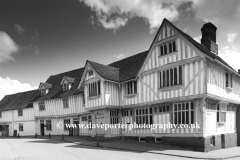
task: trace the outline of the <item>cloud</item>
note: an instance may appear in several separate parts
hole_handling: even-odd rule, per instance
[[[116,59],[121,59],[125,57],[125,55],[121,53],[117,55],[114,55],[114,57],[118,58]]]
[[[12,39],[9,35],[4,32],[1,32],[0,30],[0,63],[3,62],[10,60],[14,60],[14,57],[13,59],[12,54],[18,52],[19,48],[18,46]]]
[[[96,20],[98,24],[106,29],[111,29],[115,31],[121,27],[126,25],[129,20],[135,17],[143,18],[149,25],[151,31],[153,31],[159,27],[163,19],[166,18],[170,20],[174,20],[178,18],[178,14],[177,7],[182,3],[189,0],[181,0],[177,1],[173,0],[121,0],[78,0],[81,2],[90,7],[96,14]]]
[[[24,34],[25,32],[25,31],[21,25],[17,24],[15,24],[14,27],[15,27],[15,31],[19,34]]]
[[[193,39],[199,43],[201,43],[201,40],[202,36],[200,35],[194,38]]]
[[[230,33],[232,34],[228,34],[227,42],[228,41],[230,43],[232,43],[236,37],[236,34],[234,33]]]
[[[4,78],[3,79],[0,75],[0,100],[6,95],[12,94],[20,92],[24,92],[25,91],[37,89],[37,87],[33,87],[29,84],[25,83],[22,83],[17,80],[13,80],[8,77]]]

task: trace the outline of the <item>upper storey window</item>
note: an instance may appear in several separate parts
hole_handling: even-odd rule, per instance
[[[226,74],[226,87],[233,88],[232,78],[233,80],[232,75],[231,73],[227,71]]]
[[[63,87],[63,91],[65,91],[70,90],[75,81],[75,79],[73,78],[68,77],[64,76],[61,82],[61,84]]]
[[[89,97],[100,96],[101,94],[101,83],[102,82],[98,81],[96,82],[95,82],[88,84],[88,87]]]
[[[52,87],[52,85],[47,83],[40,83],[39,90],[41,90],[41,95],[46,95]]]
[[[176,42],[174,41],[170,41],[172,42],[169,42],[165,44],[164,43],[161,47],[160,45],[160,56],[163,56],[177,51],[176,48]]]
[[[159,74],[159,84],[160,88],[169,87],[178,85],[182,85],[183,81],[182,83],[182,66],[178,66],[176,67],[160,71]]]
[[[138,93],[137,92],[137,81],[128,81],[130,82],[126,82],[126,95],[130,95]]]

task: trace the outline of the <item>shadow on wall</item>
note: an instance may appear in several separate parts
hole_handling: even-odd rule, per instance
[[[238,106],[237,109],[236,119],[237,133],[237,145],[240,146],[240,106]]]

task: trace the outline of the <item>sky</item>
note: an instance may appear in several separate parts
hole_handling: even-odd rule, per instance
[[[201,36],[201,28],[204,23],[211,22],[217,26],[217,42],[219,50],[219,55],[236,70],[240,69],[240,0],[149,0],[48,0],[0,0],[0,99],[6,95],[38,88],[40,82],[45,82],[49,76],[83,67],[88,59],[102,64],[108,64],[121,59],[149,49],[151,43],[163,19],[166,18],[179,28],[200,42]]]

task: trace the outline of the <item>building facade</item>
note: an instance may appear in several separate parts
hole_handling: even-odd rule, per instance
[[[39,89],[42,93],[33,103],[33,107],[35,122],[35,132],[40,135],[50,134],[55,135],[65,134],[99,136],[110,137],[121,136],[127,139],[135,139],[139,141],[145,141],[160,142],[164,144],[177,145],[190,148],[201,151],[209,151],[222,148],[226,148],[237,145],[236,110],[240,103],[240,74],[218,56],[218,47],[216,43],[216,32],[217,28],[211,23],[204,24],[201,30],[202,34],[201,44],[197,42],[190,36],[180,30],[165,18],[148,50],[124,59],[105,65],[87,60],[84,67],[79,69],[51,76],[48,79],[45,83],[40,83]],[[86,127],[75,128],[73,131],[65,128],[65,124],[79,124]],[[123,124],[127,127],[104,128],[98,127],[103,124],[113,125],[116,124]],[[147,124],[152,126],[148,128],[131,128],[132,124],[141,125]],[[166,128],[160,127],[167,124],[170,125]],[[172,125],[176,127],[169,127]]]
[[[33,106],[31,101],[35,101],[35,98],[38,98],[39,94],[39,90],[35,90],[31,91],[25,92],[5,96],[0,102],[0,136],[17,136],[18,134],[21,136],[35,135],[35,118],[34,113]]]

